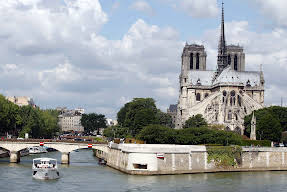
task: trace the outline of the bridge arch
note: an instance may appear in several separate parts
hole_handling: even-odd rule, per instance
[[[70,152],[71,152],[78,149],[85,149],[89,148],[87,143],[72,143],[52,142],[47,142],[43,145],[50,148],[52,148],[62,153],[61,162],[63,164],[69,164],[70,160]],[[9,151],[10,151],[10,162],[12,163],[16,163],[20,162],[20,150],[22,150],[26,148],[35,146],[39,146],[39,142],[14,142],[0,141],[0,147]],[[102,150],[105,149],[104,144],[98,145],[95,144],[91,147],[98,150]]]

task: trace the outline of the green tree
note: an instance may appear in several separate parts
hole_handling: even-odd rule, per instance
[[[281,139],[281,134],[285,127],[286,126],[284,116],[286,108],[284,107],[272,106],[274,107],[270,107],[261,109],[255,111],[256,121],[256,131],[257,139],[264,140],[278,141],[278,143]],[[245,116],[244,121],[245,128],[244,134],[249,137],[250,137],[251,124],[252,114]]]
[[[124,127],[128,127],[131,134],[135,136],[138,132],[139,133],[142,128],[147,125],[152,124],[156,122],[156,117],[157,109],[155,103],[155,101],[151,98],[135,98],[130,102],[125,104],[120,110],[117,115],[117,119],[120,126]]]
[[[185,123],[183,127],[184,128],[191,128],[200,127],[207,126],[207,122],[206,121],[202,116],[201,114],[198,114],[194,116],[189,118]]]
[[[175,126],[172,121],[172,117],[169,114],[165,113],[158,109],[156,115],[156,123],[167,127],[174,128]]]
[[[129,136],[129,129],[125,127],[115,126],[110,126],[112,127],[105,128],[103,134],[105,137],[112,138],[127,138],[125,137]]]
[[[86,133],[90,133],[95,131],[95,130],[99,131],[99,128],[106,128],[106,120],[105,115],[101,114],[91,113],[89,114],[83,114],[80,121],[81,121],[81,124],[84,128],[84,130]]]
[[[141,130],[141,131],[137,137],[138,138],[145,141],[149,144],[171,144],[175,143],[174,136],[174,130],[170,128],[160,125],[149,125],[145,127]]]

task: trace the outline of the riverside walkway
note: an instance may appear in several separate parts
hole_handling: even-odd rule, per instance
[[[1,139],[0,142],[0,147],[9,151],[10,153],[10,162],[12,163],[16,163],[20,162],[20,151],[26,148],[37,146],[44,146],[55,149],[56,150],[62,153],[61,162],[63,164],[69,164],[70,160],[70,152],[71,152],[78,149],[84,149],[89,148],[96,149],[105,153],[107,152],[107,144],[103,143],[93,142],[80,142],[65,140],[49,140],[45,139],[41,140],[35,139],[20,140],[12,139]]]

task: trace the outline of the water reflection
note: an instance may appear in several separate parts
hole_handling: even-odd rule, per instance
[[[262,192],[273,191],[286,191],[287,172],[248,172],[242,173],[238,172],[232,173],[221,173],[174,175],[150,176],[138,176],[128,175],[113,169],[107,166],[102,166],[98,165],[97,160],[93,155],[92,151],[88,150],[79,150],[81,151],[71,153],[71,165],[59,165],[61,177],[59,180],[49,181],[40,181],[32,178],[32,158],[47,157],[56,158],[60,163],[61,153],[57,152],[50,152],[45,154],[22,157],[20,164],[9,164],[9,158],[0,159],[0,191],[15,191],[19,192],[30,191],[77,191],[93,192],[98,191],[102,192],[106,191],[129,192],[137,191],[174,192],[174,191],[187,192],[193,191],[200,192],[207,191],[218,192],[226,191],[237,192],[258,191]]]

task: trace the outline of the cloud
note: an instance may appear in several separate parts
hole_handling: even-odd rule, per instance
[[[146,1],[142,0],[136,0],[138,1],[133,2],[130,7],[130,8],[135,10],[138,11],[142,12],[148,15],[154,15],[154,10],[152,8]]]
[[[58,2],[54,0],[48,1],[28,1],[12,0],[7,3],[0,3],[0,24],[3,28],[0,32],[0,82],[1,92],[6,95],[24,95],[32,97],[41,108],[48,108],[60,106],[75,107],[84,107],[89,112],[105,113],[109,117],[115,118],[116,113],[123,104],[135,97],[153,97],[158,101],[158,105],[163,106],[176,102],[177,98],[176,94],[170,94],[177,86],[177,79],[180,66],[180,51],[183,45],[176,30],[170,27],[161,28],[156,25],[151,25],[140,19],[136,20],[130,27],[120,40],[111,40],[100,34],[102,26],[108,22],[108,17],[97,0],[79,0]],[[167,92],[172,97],[165,97]]]
[[[285,0],[263,0],[265,1],[259,0],[253,0],[257,6],[258,6],[261,11],[267,18],[272,19],[275,23],[277,25],[287,27],[286,21],[287,17],[286,6],[287,8],[287,1]]]
[[[183,11],[188,15],[195,18],[209,18],[216,17],[218,14],[217,0],[158,0],[163,4],[168,4],[174,9],[181,11]]]

